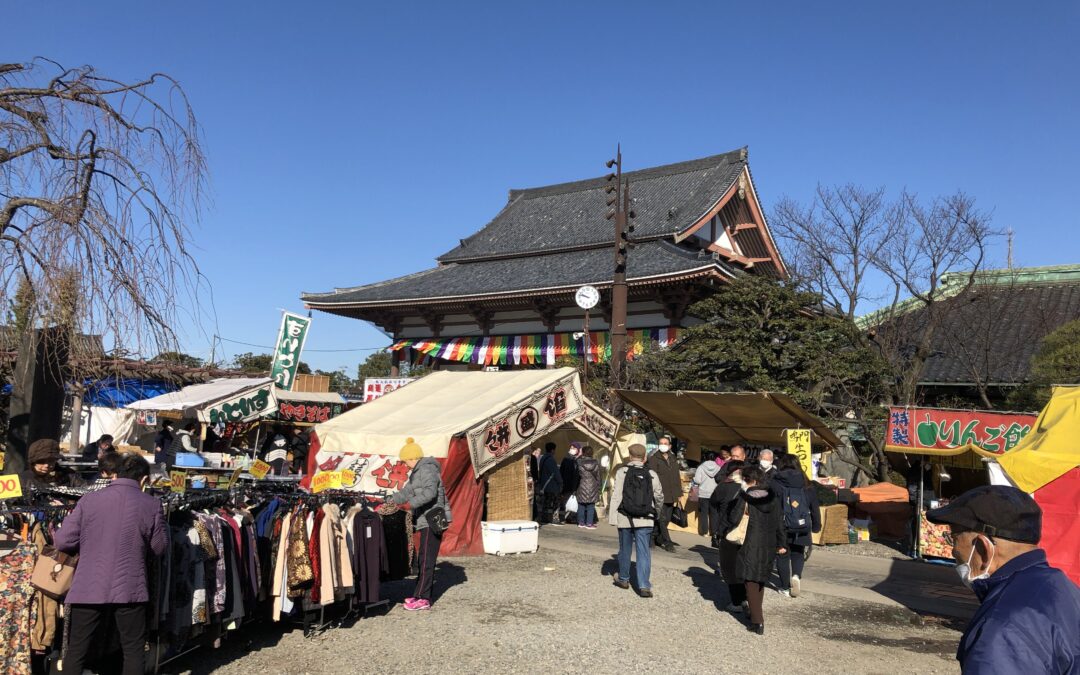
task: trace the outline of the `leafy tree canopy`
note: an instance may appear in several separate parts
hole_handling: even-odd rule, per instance
[[[158,354],[151,361],[157,363],[164,363],[186,367],[197,368],[201,367],[205,364],[203,360],[185,353],[174,351],[166,351]]]
[[[369,355],[365,361],[358,365],[357,378],[360,384],[367,378],[376,378],[389,377],[391,372],[391,357],[388,352],[380,351]]]
[[[1009,400],[1010,407],[1022,410],[1041,410],[1050,399],[1052,384],[1080,384],[1080,320],[1074,320],[1060,326],[1044,337],[1031,361],[1030,383],[1016,390]]]
[[[233,360],[233,367],[246,373],[270,373],[273,363],[273,354],[256,354],[248,352],[236,355]],[[298,366],[297,372],[301,374],[311,374],[312,370],[306,362],[301,361]]]

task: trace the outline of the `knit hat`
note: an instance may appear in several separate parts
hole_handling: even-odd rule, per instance
[[[27,454],[27,460],[30,465],[37,464],[55,463],[59,461],[61,454],[59,444],[55,439],[40,439],[35,441],[29,446]]]
[[[402,461],[419,460],[424,456],[422,448],[416,443],[412,437],[409,437],[400,452],[399,457]]]

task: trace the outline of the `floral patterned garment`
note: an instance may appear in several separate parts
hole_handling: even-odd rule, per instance
[[[34,590],[30,583],[36,557],[35,547],[26,543],[20,543],[18,547],[0,559],[0,626],[0,673],[7,675],[31,675],[30,634],[36,619],[32,598]]]

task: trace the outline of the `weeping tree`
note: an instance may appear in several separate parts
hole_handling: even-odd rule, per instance
[[[27,63],[0,64],[0,306],[20,305],[22,331],[58,325],[101,336],[102,343],[117,351],[149,355],[176,349],[179,322],[197,323],[200,274],[189,248],[189,227],[200,215],[206,181],[206,166],[195,116],[182,89],[172,77],[157,73],[136,80],[117,80],[89,66],[66,68],[43,58]]]

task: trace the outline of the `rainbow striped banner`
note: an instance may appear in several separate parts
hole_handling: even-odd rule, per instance
[[[421,357],[482,365],[552,365],[560,357],[583,358],[585,353],[585,339],[575,339],[571,333],[501,336],[409,339],[398,340],[390,348],[391,352],[412,349],[415,353],[413,360]],[[629,360],[643,353],[647,344],[654,344],[664,349],[679,341],[683,329],[676,327],[643,329],[629,329],[627,356]],[[609,332],[590,332],[587,358],[591,363],[607,361],[612,356]]]

